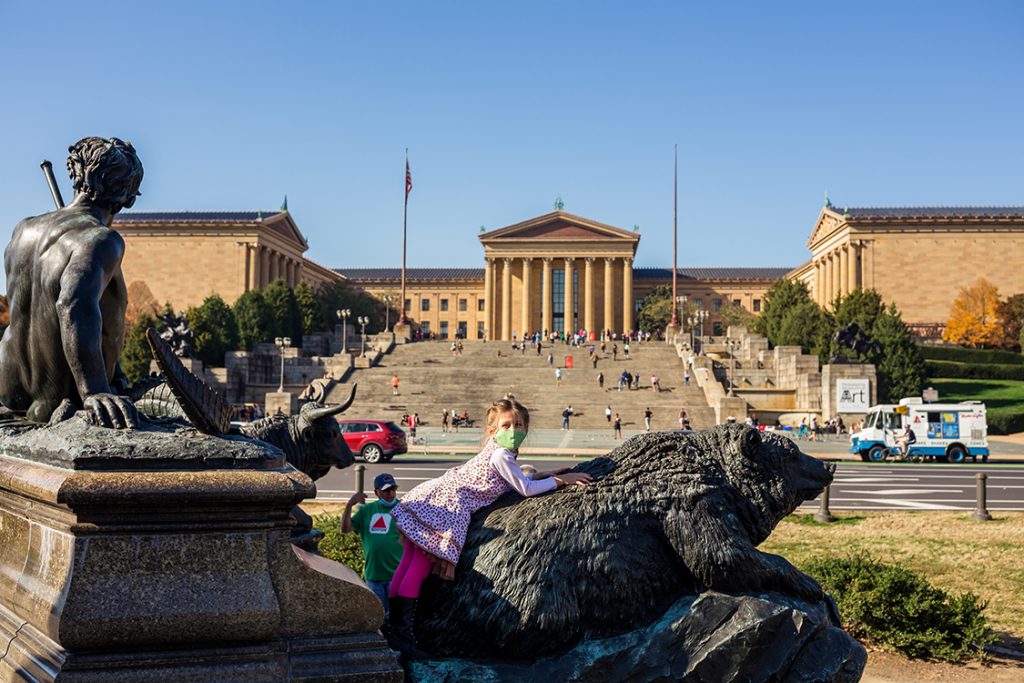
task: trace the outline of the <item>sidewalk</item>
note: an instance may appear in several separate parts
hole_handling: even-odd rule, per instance
[[[535,428],[530,430],[529,435],[520,452],[525,455],[575,456],[592,457],[605,454],[632,436],[643,434],[644,430],[623,430],[623,440],[614,440],[612,430]],[[483,438],[483,428],[461,429],[457,432],[442,432],[440,428],[420,427],[415,441],[409,439],[409,453],[429,455],[473,455],[480,451]],[[816,457],[861,462],[860,456],[848,452],[849,446],[845,438],[818,442],[806,440],[796,441],[803,452]],[[1008,437],[1000,436],[990,437],[990,463],[1024,461],[1024,433]]]

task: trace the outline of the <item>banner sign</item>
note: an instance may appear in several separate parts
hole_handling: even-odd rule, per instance
[[[869,378],[847,379],[839,378],[836,382],[836,413],[866,413],[870,405],[870,382]]]

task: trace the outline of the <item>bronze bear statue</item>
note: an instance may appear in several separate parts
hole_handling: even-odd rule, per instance
[[[681,596],[712,590],[730,593],[777,592],[816,602],[824,596],[819,585],[783,558],[756,550],[780,520],[831,483],[834,467],[802,453],[790,439],[738,425],[726,425],[694,434],[654,433],[634,437],[604,457],[581,464],[573,470],[590,472],[596,481],[586,487],[568,487],[546,495],[525,499],[512,492],[474,515],[453,582],[432,579],[424,589],[416,625],[419,641],[437,656],[523,660],[564,652],[582,640],[613,636],[651,623]]]

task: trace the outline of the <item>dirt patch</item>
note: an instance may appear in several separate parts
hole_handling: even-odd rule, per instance
[[[911,660],[896,654],[869,649],[867,666],[861,683],[914,683],[923,682],[962,683],[1018,683],[1024,679],[1024,663],[1015,660],[996,658],[984,663],[974,662],[963,665],[958,665]]]

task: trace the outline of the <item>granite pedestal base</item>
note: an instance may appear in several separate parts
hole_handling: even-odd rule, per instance
[[[47,453],[46,463],[30,460],[24,446],[45,430],[0,436],[0,681],[80,682],[313,681],[401,682],[402,672],[378,631],[383,619],[381,604],[351,569],[299,549],[288,542],[292,523],[288,510],[316,492],[310,479],[287,464],[279,450],[258,442],[215,439],[187,429],[168,435],[181,451],[176,458],[151,447],[163,437],[72,425],[59,432],[76,444],[74,452]],[[209,469],[215,451],[220,440],[233,455],[228,464]],[[103,458],[104,452],[117,452],[119,457]]]

